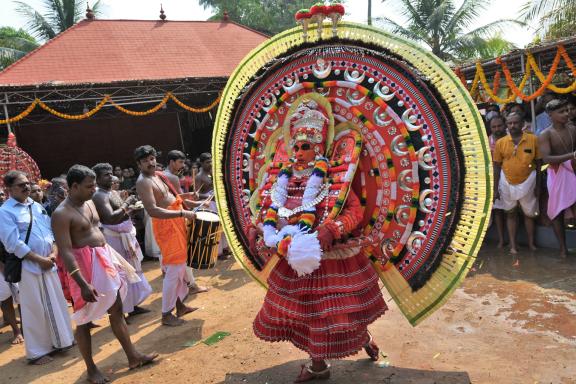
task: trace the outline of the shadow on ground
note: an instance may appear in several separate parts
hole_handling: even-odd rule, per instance
[[[391,366],[382,368],[376,363],[365,360],[340,360],[332,363],[330,384],[347,384],[352,383],[375,384],[431,384],[435,383],[448,384],[470,384],[471,380],[467,372],[461,372],[433,371],[395,367]],[[285,384],[292,383],[298,374],[304,361],[294,361],[251,373],[231,373],[227,374],[222,384],[236,383],[243,384],[247,383],[262,384]]]
[[[489,274],[497,279],[507,281],[527,281],[546,289],[558,289],[570,293],[576,293],[576,257],[571,255],[566,259],[559,259],[557,250],[549,249],[539,249],[533,252],[525,248],[520,248],[520,253],[516,256],[511,255],[507,249],[498,249],[493,242],[487,241],[482,247],[479,253],[473,269],[468,276],[479,274]],[[517,259],[519,265],[514,265]]]

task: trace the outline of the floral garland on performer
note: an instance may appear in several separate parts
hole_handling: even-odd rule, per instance
[[[263,233],[265,246],[276,247],[279,256],[286,257],[289,263],[299,276],[311,273],[319,267],[322,251],[317,236],[317,232],[309,233],[316,219],[316,206],[328,195],[329,185],[323,184],[328,171],[329,163],[325,157],[317,157],[303,194],[301,206],[291,210],[284,207],[288,196],[288,182],[294,172],[292,163],[288,163],[280,170],[277,180],[272,187],[271,196],[272,203],[267,210],[263,222]],[[278,216],[288,218],[300,212],[298,223],[294,225],[287,225],[277,232]]]

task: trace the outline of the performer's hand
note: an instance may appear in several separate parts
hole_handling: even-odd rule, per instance
[[[83,300],[87,302],[96,302],[99,295],[93,286],[87,283],[81,287],[81,295]]]
[[[323,226],[319,226],[318,229],[318,239],[320,243],[322,250],[327,251],[329,251],[332,247],[334,239],[334,237],[330,230]]]
[[[125,199],[125,204],[129,206],[133,205],[138,201],[138,197],[134,196],[136,195],[131,195]]]
[[[192,211],[183,210],[182,212],[182,216],[187,219],[191,220],[195,220],[196,216],[196,214]]]

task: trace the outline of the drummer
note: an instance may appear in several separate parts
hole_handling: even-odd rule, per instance
[[[184,169],[186,157],[184,153],[178,150],[173,150],[168,152],[167,157],[168,164],[163,173],[178,194],[182,196],[188,196],[187,194],[183,194],[180,183],[179,177]],[[208,289],[207,287],[199,286],[195,281],[192,268],[186,265],[186,272],[189,282],[190,294],[206,292]],[[184,198],[184,205],[190,208],[197,204],[191,199]],[[193,194],[189,196],[195,200],[198,196],[194,191]]]
[[[212,175],[212,155],[206,152],[201,154],[199,157],[200,166],[200,170],[197,175],[195,181],[195,186],[199,195],[200,199],[204,200],[209,199],[210,201],[210,209],[217,213],[217,207],[213,198],[214,193]],[[218,248],[218,258],[225,260],[229,258],[231,254],[228,244],[224,236],[222,236]]]
[[[137,148],[134,153],[135,158],[141,173],[136,183],[137,192],[141,199],[145,209],[152,219],[154,234],[162,254],[162,268],[165,273],[163,281],[162,298],[162,324],[168,326],[178,326],[184,323],[181,317],[197,309],[185,305],[184,301],[189,294],[188,281],[186,274],[187,246],[188,242],[185,218],[192,220],[196,217],[194,213],[183,208],[181,197],[163,173],[156,171],[156,150],[148,144]],[[199,287],[199,291],[206,291],[206,287]],[[172,313],[176,308],[176,316]]]

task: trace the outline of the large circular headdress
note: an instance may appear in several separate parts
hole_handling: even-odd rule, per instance
[[[40,171],[36,163],[33,158],[16,144],[16,139],[13,133],[10,133],[6,144],[0,145],[0,188],[4,188],[2,178],[9,170],[19,170],[25,172],[31,182],[38,182],[41,178]]]
[[[252,277],[266,287],[267,277],[275,261],[249,252],[247,230],[258,209],[257,193],[269,165],[287,160],[282,128],[292,103],[304,94],[320,94],[330,102],[335,124],[332,162],[336,165],[347,147],[357,147],[360,159],[351,187],[359,197],[364,208],[364,218],[357,236],[373,241],[368,254],[387,289],[409,321],[415,325],[443,304],[469,271],[482,242],[491,209],[491,159],[481,118],[466,90],[459,80],[441,60],[417,45],[366,25],[341,22],[333,25],[318,23],[305,32],[300,28],[291,29],[273,37],[252,51],[235,70],[224,89],[216,120],[213,141],[214,180],[216,199],[226,235],[237,260]],[[345,129],[357,131],[357,141],[339,140]]]

